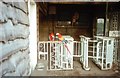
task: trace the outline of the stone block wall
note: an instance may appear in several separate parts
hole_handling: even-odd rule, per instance
[[[19,0],[22,2],[6,2],[6,0],[0,0],[0,77],[7,76],[26,76],[30,75],[30,61],[29,52],[30,54],[29,47],[29,25],[28,14],[28,10],[27,3],[23,0]]]

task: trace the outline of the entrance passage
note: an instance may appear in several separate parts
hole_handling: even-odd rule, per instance
[[[73,41],[73,38],[69,36],[70,37],[66,37],[66,40],[68,40],[68,43],[63,43],[59,41],[40,41],[38,44],[38,59],[41,59],[46,60],[48,65],[47,66],[47,70],[72,70],[73,68],[73,58],[77,57],[77,58],[81,59],[79,60],[82,65],[82,68],[85,70],[90,70],[91,67],[90,67],[88,62],[90,57],[91,59],[92,57],[92,61],[102,70],[107,70],[112,68],[113,58],[114,42],[114,38],[104,37],[100,36],[96,36],[94,40],[88,37],[82,36],[80,36],[80,41]]]

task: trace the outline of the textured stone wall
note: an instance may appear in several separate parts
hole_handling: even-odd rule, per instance
[[[28,13],[28,9],[27,4],[24,0],[20,0],[23,2],[4,2],[7,0],[0,0],[0,77],[5,76],[25,76],[30,75],[30,63],[29,52],[30,54],[29,47],[29,26]]]

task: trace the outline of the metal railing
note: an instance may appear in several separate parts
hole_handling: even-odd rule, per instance
[[[61,70],[66,69],[64,70],[73,69],[73,42],[71,42],[67,44],[65,44],[59,41],[40,41],[38,44],[38,59],[43,59],[48,61],[48,70]],[[69,54],[68,50],[69,48],[70,52]]]
[[[39,41],[38,46],[38,59],[43,59],[48,61],[48,70],[68,70],[73,69],[73,58],[76,57],[80,58],[80,62],[81,62],[84,69],[86,70],[90,70],[90,68],[88,62],[89,58],[92,58],[95,63],[96,64],[102,69],[100,70],[104,70],[111,69],[113,60],[113,54],[114,44],[114,40],[113,38],[101,37],[96,37],[95,41],[94,39],[93,41],[91,38],[83,36],[80,36],[80,41],[71,41],[66,44],[67,43],[63,43],[59,41]]]
[[[79,41],[73,41],[74,45],[73,57],[81,57],[82,56],[81,49],[81,42]]]

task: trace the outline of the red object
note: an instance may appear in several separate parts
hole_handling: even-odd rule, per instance
[[[65,39],[63,37],[60,33],[56,33],[56,34],[61,42],[64,43]],[[65,43],[64,45],[69,53],[71,54],[69,49],[68,48],[68,47]]]
[[[50,33],[49,38],[50,41],[54,41],[54,34],[52,33]]]
[[[57,35],[59,40],[62,41],[64,40],[63,36],[59,33],[56,33],[56,35]]]

